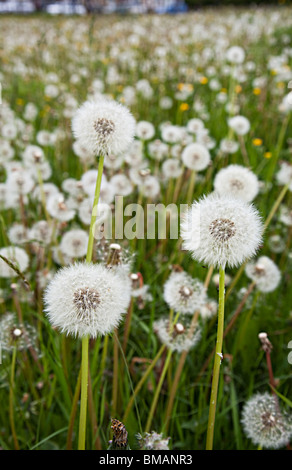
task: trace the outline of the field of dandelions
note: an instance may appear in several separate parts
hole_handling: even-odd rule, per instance
[[[0,110],[0,312],[0,446],[3,450],[138,449],[202,450],[206,448],[223,450],[288,449],[292,433],[292,292],[291,285],[292,263],[292,131],[292,8],[282,6],[277,8],[245,10],[208,10],[173,16],[24,17],[0,16],[0,76],[2,95]],[[109,237],[89,236],[93,229],[106,231],[103,207],[111,213],[114,229]],[[156,226],[152,209],[160,204],[166,219],[166,234]],[[198,220],[198,210],[202,223],[199,247],[197,233],[189,230],[188,219]],[[92,215],[97,178],[101,185],[96,212]],[[144,209],[135,223],[131,204],[137,204]],[[126,209],[123,218],[117,216],[117,207]],[[221,339],[220,350],[214,350],[221,333]],[[219,333],[219,317],[224,329]]]

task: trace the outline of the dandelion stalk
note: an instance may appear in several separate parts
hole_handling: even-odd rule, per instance
[[[94,199],[92,213],[90,226],[89,233],[88,247],[87,249],[86,262],[89,263],[92,261],[93,246],[94,238],[94,232],[95,232],[94,228],[96,220],[98,203],[99,199],[101,183],[103,171],[104,160],[104,156],[100,155],[99,159],[98,172],[96,183]]]
[[[82,338],[82,352],[81,375],[81,395],[80,410],[79,431],[78,450],[85,450],[86,426],[87,409],[88,387],[88,375],[89,353],[88,349],[89,343],[89,338],[90,337],[86,336]]]
[[[79,429],[78,450],[85,450],[86,428],[87,409],[88,391],[88,376],[89,354],[89,335],[82,337],[82,350],[81,373],[81,391],[80,414]],[[103,171],[104,157],[102,154],[99,159],[98,172],[96,183],[94,199],[91,219],[87,251],[86,260],[87,263],[91,263],[93,252],[94,232],[94,228],[96,220],[98,203],[99,199],[102,176]]]
[[[9,417],[10,421],[11,431],[13,438],[14,446],[15,450],[19,450],[20,449],[17,437],[15,428],[14,415],[14,385],[15,385],[14,381],[15,373],[16,355],[17,349],[15,345],[13,348],[12,360],[11,365],[10,387],[9,394]]]
[[[212,450],[213,446],[213,439],[214,433],[215,419],[217,400],[218,384],[219,382],[220,368],[222,357],[223,332],[224,328],[224,308],[225,286],[225,271],[224,267],[220,266],[219,271],[219,294],[218,317],[217,338],[213,372],[213,373],[210,402],[208,423],[207,434],[206,446],[206,450]]]

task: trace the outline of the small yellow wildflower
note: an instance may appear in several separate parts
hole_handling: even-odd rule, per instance
[[[241,85],[236,85],[235,90],[236,93],[240,93],[242,90],[242,89]]]
[[[264,153],[264,157],[268,159],[270,159],[272,157],[272,153],[268,151]]]
[[[259,146],[262,145],[263,142],[262,139],[258,138],[254,138],[252,142],[255,146]]]
[[[185,111],[189,109],[189,107],[188,103],[184,103],[186,102],[182,103],[181,102],[180,109],[181,111]]]
[[[260,95],[261,93],[261,89],[257,87],[253,89],[253,94],[256,95]]]
[[[208,78],[204,76],[203,75],[200,79],[200,83],[203,84],[203,85],[208,83]]]

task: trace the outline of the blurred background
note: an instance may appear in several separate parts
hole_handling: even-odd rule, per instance
[[[212,0],[0,0],[0,13],[18,13],[22,14],[26,13],[43,12],[53,14],[84,15],[94,13],[130,13],[137,14],[152,13],[171,14],[187,12],[196,9],[212,6],[221,7],[228,6],[241,7],[245,6],[256,7],[262,5],[291,5],[291,0],[274,0],[269,1],[265,0],[224,0],[220,1]]]

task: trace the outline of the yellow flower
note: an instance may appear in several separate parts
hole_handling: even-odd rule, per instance
[[[268,159],[270,159],[272,157],[272,153],[268,151],[264,153],[264,157]]]
[[[227,89],[226,88],[222,88],[221,91],[221,93],[227,93]]]
[[[189,107],[188,103],[181,103],[180,108],[181,111],[185,111],[189,109]]]
[[[261,93],[261,89],[257,87],[253,89],[253,94],[256,95],[260,95]]]
[[[208,78],[204,76],[203,75],[200,79],[200,83],[203,84],[207,84],[208,82]]]
[[[255,146],[259,146],[262,145],[263,142],[262,139],[258,138],[254,138],[252,142]]]
[[[236,85],[235,90],[236,93],[240,93],[242,90],[242,89],[241,85]]]
[[[22,106],[24,104],[24,100],[21,98],[19,98],[16,100],[16,104]]]

